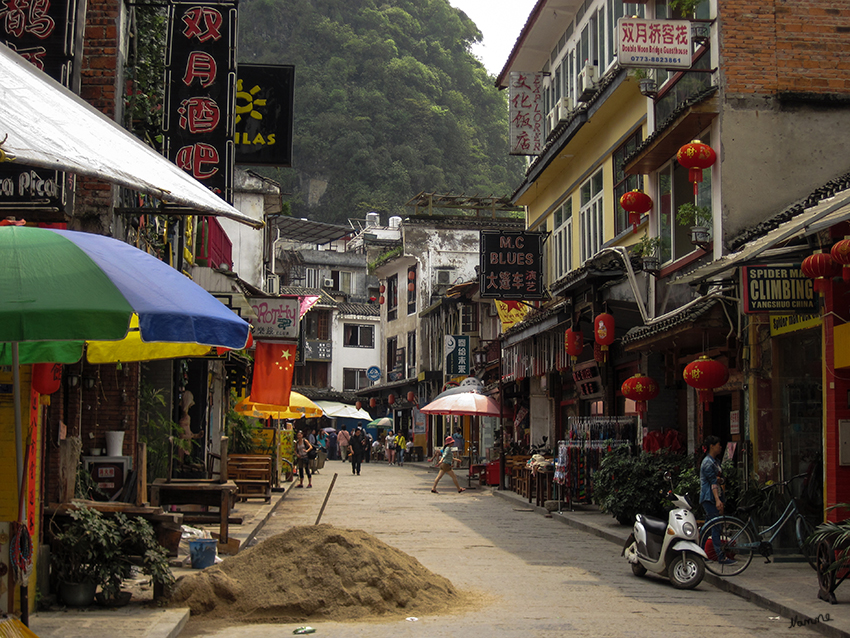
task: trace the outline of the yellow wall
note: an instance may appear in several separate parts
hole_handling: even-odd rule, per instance
[[[599,169],[603,167],[604,209],[605,215],[604,230],[605,242],[614,236],[615,211],[619,203],[613,200],[613,164],[611,155],[638,126],[645,127],[647,101],[638,91],[636,82],[630,79],[619,87],[616,91],[580,130],[540,176],[526,190],[518,199],[517,203],[528,207],[527,217],[529,230],[544,230],[553,231],[553,212],[567,197],[571,198],[573,218],[573,268],[580,265],[578,213],[580,208],[579,191],[580,185]]]

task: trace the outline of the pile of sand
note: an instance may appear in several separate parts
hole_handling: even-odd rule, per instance
[[[428,570],[414,558],[386,544],[364,531],[341,529],[325,524],[316,526],[299,526],[265,540],[259,544],[198,573],[180,579],[171,598],[171,604],[190,607],[192,615],[203,615],[204,619],[226,618],[232,621],[267,622],[291,622],[315,618],[341,620],[396,614],[415,615],[437,613],[458,602],[460,595],[447,579]]]

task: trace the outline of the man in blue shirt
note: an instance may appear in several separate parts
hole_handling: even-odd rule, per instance
[[[705,442],[707,453],[700,466],[700,503],[706,514],[706,522],[723,514],[725,507],[723,496],[721,469],[718,459],[722,451],[722,445],[719,438],[715,436],[708,436]],[[726,558],[722,552],[719,526],[714,526],[712,530],[712,542],[719,563],[726,565],[736,564],[734,560]]]

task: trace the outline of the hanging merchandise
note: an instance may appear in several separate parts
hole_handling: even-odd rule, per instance
[[[653,203],[652,199],[642,191],[636,190],[628,192],[621,196],[620,201],[621,207],[629,213],[628,218],[628,222],[633,226],[633,233],[637,233],[639,222],[640,224],[641,215],[648,212],[652,209]]]
[[[628,399],[635,401],[636,410],[639,416],[643,418],[646,412],[647,407],[646,402],[656,397],[659,392],[658,384],[651,378],[637,373],[632,377],[623,382],[621,389],[623,395]]]
[[[726,366],[720,362],[703,355],[697,360],[687,365],[682,376],[688,385],[698,390],[700,402],[703,406],[704,410],[708,410],[709,404],[713,399],[713,389],[724,385],[729,377],[729,372]]]
[[[568,417],[568,438],[566,442],[566,457],[562,463],[564,470],[564,483],[570,502],[574,501],[588,503],[592,501],[593,492],[592,487],[593,475],[598,470],[602,458],[608,451],[623,445],[634,446],[636,439],[637,425],[634,417]]]
[[[711,167],[715,162],[717,158],[716,153],[711,147],[697,140],[695,140],[681,147],[677,153],[677,160],[681,166],[689,169],[689,180],[694,184],[694,195],[698,195],[698,184],[703,181],[703,170]]]
[[[607,361],[609,346],[615,341],[615,324],[614,317],[607,313],[601,313],[594,318],[594,331],[596,343],[600,346],[603,361]]]

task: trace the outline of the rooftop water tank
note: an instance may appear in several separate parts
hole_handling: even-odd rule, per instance
[[[380,221],[380,217],[379,213],[375,212],[369,212],[366,216],[366,227],[375,227],[379,226]]]
[[[389,218],[389,228],[394,229],[396,229],[400,227],[402,220],[403,219],[399,216],[393,216]]]

